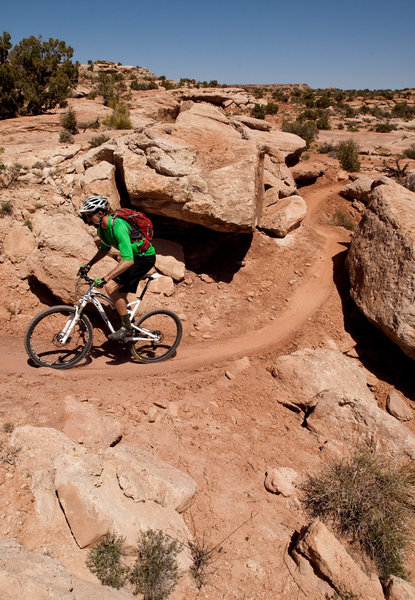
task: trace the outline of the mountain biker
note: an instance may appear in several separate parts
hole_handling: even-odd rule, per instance
[[[132,327],[127,308],[127,294],[136,292],[139,281],[155,265],[155,249],[151,244],[145,252],[140,252],[140,246],[144,244],[142,240],[132,242],[130,238],[131,225],[121,218],[114,219],[110,213],[110,207],[108,199],[101,195],[95,195],[87,198],[80,209],[80,215],[84,222],[96,228],[101,242],[100,247],[88,263],[79,268],[78,275],[86,274],[92,266],[106,256],[112,247],[117,248],[121,255],[121,260],[114,269],[110,271],[103,277],[94,280],[95,287],[100,288],[105,286],[105,290],[111,299],[121,319],[121,328],[108,336],[112,340],[122,342],[127,341],[132,334]]]

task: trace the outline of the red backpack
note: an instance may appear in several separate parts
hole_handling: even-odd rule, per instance
[[[127,208],[119,208],[112,215],[114,222],[116,218],[121,218],[131,225],[130,237],[131,241],[143,240],[143,244],[140,248],[141,252],[146,252],[150,246],[153,235],[153,225],[150,219],[143,213]]]

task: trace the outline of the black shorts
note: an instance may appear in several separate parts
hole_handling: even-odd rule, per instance
[[[122,284],[118,292],[125,293],[135,293],[137,289],[140,279],[154,266],[156,258],[156,254],[146,256],[144,255],[135,257],[133,265],[120,275],[114,278],[115,283]]]

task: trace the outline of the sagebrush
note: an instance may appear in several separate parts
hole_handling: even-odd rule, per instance
[[[86,561],[86,565],[92,573],[96,575],[103,585],[107,585],[119,589],[126,583],[128,573],[128,569],[122,562],[122,558],[124,554],[123,543],[124,545],[124,538],[113,533],[108,532],[100,542],[95,547],[90,550]]]
[[[404,561],[415,513],[415,464],[411,463],[400,464],[388,458],[382,458],[370,450],[358,448],[355,453],[346,459],[331,462],[323,471],[315,475],[310,475],[303,488],[304,494],[303,501],[307,511],[313,516],[331,522],[340,533],[359,543],[362,550],[376,563],[381,577],[385,578],[390,575],[405,576]]]

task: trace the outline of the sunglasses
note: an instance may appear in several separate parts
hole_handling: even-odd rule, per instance
[[[90,220],[94,213],[85,213],[81,215],[81,218],[85,224],[89,224],[90,222]]]

